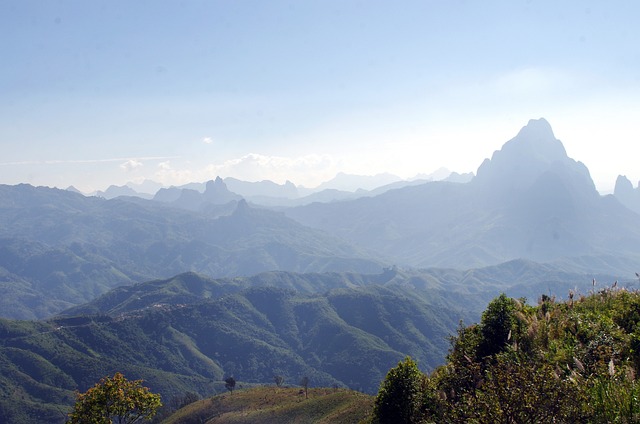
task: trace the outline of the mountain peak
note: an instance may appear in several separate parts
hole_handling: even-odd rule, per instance
[[[523,127],[515,137],[506,143],[500,151],[505,152],[510,156],[518,156],[522,159],[527,158],[547,164],[560,160],[561,161],[568,159],[566,151],[561,141],[556,138],[550,124],[543,118],[530,120],[527,125]],[[495,152],[493,160],[499,152]]]
[[[228,190],[227,186],[223,180],[219,176],[214,180],[210,180],[206,183],[205,190],[202,196],[204,201],[211,202],[217,204],[223,204],[233,200],[238,200],[242,197]]]
[[[615,184],[614,195],[618,201],[628,208],[640,214],[640,183],[638,184],[638,188],[634,188],[630,180],[626,176],[619,175]]]
[[[531,119],[520,131],[516,137],[534,137],[538,139],[556,139],[551,126],[547,120],[543,118],[537,119]]]
[[[227,189],[226,185],[222,179],[218,176],[215,180],[210,180],[206,182],[205,187],[205,192],[207,191],[216,190]]]
[[[595,187],[586,167],[581,163],[569,158],[561,141],[556,139],[550,124],[543,118],[530,120],[527,125],[522,128],[515,137],[505,143],[499,151],[494,152],[491,158],[484,161],[479,168],[475,179],[476,183],[484,184],[498,190],[502,189],[507,191],[527,189],[533,185],[541,176],[550,172],[560,176],[572,189],[587,192],[595,192]]]

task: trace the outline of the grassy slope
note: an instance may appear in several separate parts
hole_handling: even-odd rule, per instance
[[[264,424],[289,423],[357,423],[368,417],[372,409],[374,397],[357,392],[343,389],[309,388],[309,398],[305,399],[299,388],[256,387],[251,389],[236,391],[232,395],[226,394],[196,402],[178,411],[163,422],[165,424],[181,424],[205,422],[209,424],[226,423],[254,423],[259,422]]]

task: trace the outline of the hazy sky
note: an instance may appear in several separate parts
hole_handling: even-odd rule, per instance
[[[344,0],[110,1],[0,0],[0,184],[21,183],[65,187],[72,184],[85,192],[149,178],[169,185],[229,176],[255,181],[265,179],[314,186],[334,176],[337,171],[370,175],[386,171],[407,178],[443,167],[460,172],[476,171],[482,160],[515,135],[530,118],[546,117],[571,157],[586,164],[601,192],[611,190],[618,174],[625,174],[636,184],[640,176],[640,1],[354,1]]]

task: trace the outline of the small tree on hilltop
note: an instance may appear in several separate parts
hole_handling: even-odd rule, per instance
[[[225,388],[231,392],[232,395],[234,390],[236,385],[236,380],[233,378],[235,377],[229,377],[224,380],[225,382]]]
[[[274,381],[277,387],[281,387],[284,383],[285,380],[283,376],[279,375],[275,375],[274,377]]]
[[[308,388],[310,380],[308,376],[304,376],[300,381],[300,385],[304,388],[305,396],[306,399],[308,399]]]
[[[144,419],[149,420],[154,416],[158,408],[162,406],[160,395],[151,393],[148,387],[142,387],[142,380],[129,381],[120,373],[116,373],[113,378],[106,377],[82,394],[77,394],[76,402],[72,411],[69,415],[68,423],[75,424],[89,423],[94,424],[110,424],[114,422],[121,424],[129,424],[136,423]]]

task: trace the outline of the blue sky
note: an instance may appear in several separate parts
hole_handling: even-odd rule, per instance
[[[633,1],[355,1],[108,1],[0,0],[0,184],[21,183],[65,187],[72,184],[85,192],[149,178],[169,185],[229,176],[255,181],[265,179],[314,186],[340,172],[370,175],[387,171],[405,178],[445,167],[458,172],[471,172],[532,118],[546,117],[570,156],[585,163],[602,193],[612,189],[617,174],[627,175],[635,184],[640,178],[638,147],[640,143],[640,3]]]

